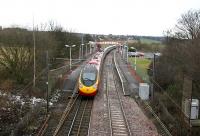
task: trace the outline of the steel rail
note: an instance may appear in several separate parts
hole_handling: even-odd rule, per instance
[[[111,112],[110,103],[108,89],[108,76],[106,76],[106,90],[107,102],[108,112],[109,118],[109,122],[110,130],[111,132],[110,131],[111,136],[113,135],[112,129],[112,125]]]
[[[73,119],[69,130],[68,132],[68,136],[70,135],[74,124],[77,116],[78,114],[79,109],[80,111],[81,99],[80,101],[77,108]]]
[[[117,73],[120,79],[120,84],[121,82],[122,89],[124,96],[128,95],[125,93],[124,87],[124,83],[119,71],[119,69],[116,62],[115,51],[114,53],[114,64],[117,71]]]
[[[73,98],[72,96],[64,112],[63,113],[63,114],[60,120],[58,125],[57,125],[56,129],[53,134],[53,136],[57,136],[64,123],[66,118],[69,114],[78,97],[80,96],[78,95],[77,95],[74,100],[73,102]]]
[[[159,123],[164,131],[166,132],[163,132],[169,136],[172,136],[168,129],[167,128],[156,114],[148,103],[149,102],[144,101],[145,106],[146,106],[155,118]]]
[[[149,104],[145,101],[144,102],[145,106],[146,106],[155,118],[159,123],[164,131],[164,133],[168,135],[168,136],[172,136],[168,129],[167,128],[162,122],[159,118],[155,113]],[[114,54],[114,59],[115,67],[120,78],[121,84],[123,84],[123,81],[120,74],[119,69],[117,65],[115,57],[115,52]],[[124,90],[124,88],[122,89]],[[122,92],[124,93],[124,91]],[[121,102],[121,99],[120,100]],[[122,107],[123,109],[123,106]]]
[[[117,90],[115,90],[117,94],[119,102],[120,102],[121,107],[120,107],[123,114],[123,116],[125,120],[126,125],[130,136],[132,136],[132,135],[129,125],[128,121],[126,117],[125,111],[124,110],[122,101],[118,91],[118,88],[115,89]],[[115,55],[115,52],[114,54],[114,63],[116,69]],[[114,80],[115,86],[117,86],[117,82],[115,77],[114,79],[116,80]],[[112,71],[113,73],[114,76],[114,71]],[[119,73],[118,72],[118,74],[119,74]]]
[[[85,113],[86,107],[88,103],[88,98],[87,100],[82,113],[80,123],[78,129],[77,136],[80,134],[80,130],[83,118]]]
[[[43,136],[45,132],[47,127],[48,127],[48,122],[50,118],[50,114],[48,114],[45,120],[45,121],[39,131],[37,135],[38,136]]]
[[[90,132],[89,134],[91,126],[90,124],[92,117],[93,116],[90,116],[89,123],[88,132],[88,136],[90,136]],[[90,113],[90,115],[92,115],[93,109],[92,109]]]
[[[119,133],[120,134],[127,135],[131,135],[131,133],[128,122],[125,115],[123,107],[122,102],[120,99],[119,94],[117,90],[117,85],[115,79],[116,81],[116,76],[113,75],[115,74],[113,71],[114,67],[113,66],[110,70],[107,68],[108,77],[107,75],[105,79],[106,81],[106,90],[107,102],[108,114],[110,130],[110,135],[112,136]],[[113,61],[114,59],[113,58],[114,55],[113,54],[109,56],[113,57],[110,59],[112,61],[111,63],[111,64],[115,63]],[[110,82],[111,87],[109,88],[108,84],[109,80]],[[110,64],[107,58],[107,62],[105,62]],[[110,76],[110,80],[109,78]]]

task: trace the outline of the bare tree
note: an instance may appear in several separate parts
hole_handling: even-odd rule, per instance
[[[174,30],[172,29],[173,30],[167,32],[166,44],[167,44],[166,48],[164,49],[162,57],[160,58],[160,62],[157,63],[157,75],[158,81],[167,86],[173,82],[176,83],[178,79],[176,78],[181,76],[186,75],[192,78],[192,79],[199,80],[200,74],[199,70],[200,68],[200,53],[199,55],[200,49],[200,10],[191,10],[181,16],[177,23]],[[167,72],[169,74],[164,74]],[[170,80],[165,80],[165,79],[169,79]]]
[[[185,14],[183,14],[179,20],[177,25],[176,26],[176,34],[177,38],[188,39],[199,39],[200,37],[200,10],[196,11],[195,10],[191,10],[189,11]]]
[[[24,83],[25,78],[28,74],[27,72],[29,71],[30,65],[32,61],[32,59],[31,50],[29,48],[21,47],[0,47],[0,55],[1,53],[0,60],[0,64],[1,68],[8,72],[18,83]]]
[[[51,20],[50,20],[48,24],[48,27],[49,31],[59,32],[63,32],[64,31],[62,26],[57,24],[55,21]]]

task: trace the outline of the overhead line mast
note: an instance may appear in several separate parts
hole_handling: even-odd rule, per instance
[[[33,77],[33,89],[35,89],[35,85],[36,73],[36,64],[35,51],[36,50],[35,45],[35,34],[34,21],[34,15],[33,17],[33,38],[34,50],[33,54],[34,60],[34,64]]]

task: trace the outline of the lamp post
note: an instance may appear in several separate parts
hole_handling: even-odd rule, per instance
[[[89,45],[89,54],[91,54],[91,47],[92,41],[89,41],[86,45],[86,53],[85,53],[87,57],[88,53],[88,49],[87,45]]]
[[[156,80],[156,61],[157,57],[158,57],[162,54],[158,53],[153,53],[153,69],[152,67],[153,75],[153,81],[154,81],[152,85],[152,90],[151,88],[152,92],[152,101],[154,97],[155,88],[154,83]]]
[[[89,54],[91,54],[91,47],[92,41],[89,41],[88,45],[89,43]]]
[[[134,64],[135,68],[134,66],[135,72],[137,68],[136,67],[136,59],[137,51],[134,47],[130,47],[130,48],[135,50],[134,59]]]
[[[89,46],[90,44],[89,48],[90,46],[90,54],[92,54],[94,49],[94,45],[95,47],[96,43],[92,41],[89,41]]]
[[[81,61],[81,44],[79,47],[79,61]]]
[[[86,50],[85,55],[87,58],[87,48],[88,42],[86,45]]]
[[[76,46],[77,45],[68,46],[70,45],[65,45],[65,46],[70,48],[70,71],[71,69],[71,64],[72,66],[71,61],[71,48]]]
[[[134,57],[135,61],[135,72],[137,68],[136,67],[136,60],[137,50],[135,50],[135,59]]]
[[[82,47],[81,54],[83,60],[83,54],[84,56],[83,51],[84,44],[82,42],[81,47]]]

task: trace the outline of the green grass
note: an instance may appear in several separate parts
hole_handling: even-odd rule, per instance
[[[141,58],[136,58],[136,72],[145,82],[149,82],[149,78],[147,72],[147,70],[151,62],[152,61],[147,59]],[[133,67],[134,69],[135,63],[135,58],[133,57],[129,57],[129,61]]]

